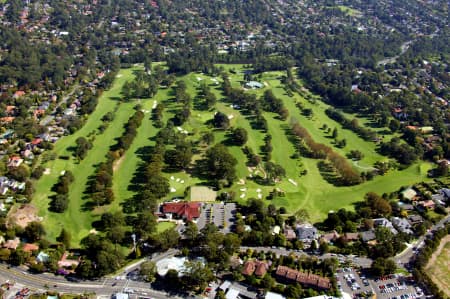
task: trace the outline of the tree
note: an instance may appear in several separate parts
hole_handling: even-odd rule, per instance
[[[194,245],[198,236],[198,229],[196,224],[191,221],[189,221],[186,225],[186,227],[183,233],[183,235],[188,243],[191,245]]]
[[[272,162],[266,162],[265,165],[265,170],[267,177],[267,182],[269,182],[271,184],[275,183],[278,180],[286,175],[286,172],[284,168],[280,165],[276,164]]]
[[[155,279],[155,275],[156,277],[157,270],[155,262],[151,261],[146,261],[142,263],[140,267],[139,274],[143,277],[146,282],[153,282]]]
[[[134,227],[135,231],[139,238],[143,238],[144,239],[146,238],[154,232],[156,231],[156,226],[157,224],[155,216],[153,212],[148,211],[144,211],[140,213],[139,212],[134,222]]]
[[[227,115],[221,112],[217,112],[214,116],[213,121],[212,121],[215,128],[224,129],[222,130],[228,129],[228,128],[230,125],[230,121]]]
[[[24,234],[24,235],[30,243],[31,242],[35,242],[41,239],[41,237],[45,235],[45,230],[43,226],[40,222],[32,221],[34,222],[30,222],[25,229]]]
[[[174,229],[169,229],[165,231],[160,233],[156,236],[155,242],[157,247],[163,251],[176,246],[178,244],[180,237],[179,233]]]
[[[213,143],[215,138],[213,133],[208,131],[209,132],[205,132],[201,137],[201,140],[203,144],[209,145]]]
[[[56,238],[57,241],[62,243],[63,245],[64,243],[65,248],[68,249],[70,248],[71,236],[71,234],[63,228],[61,231],[60,235]]]
[[[217,184],[221,180],[225,180],[227,185],[231,184],[236,178],[236,171],[235,166],[237,165],[237,161],[234,156],[229,153],[227,148],[222,144],[217,144],[211,148],[207,150],[206,155],[206,164],[205,175],[211,177],[216,180]]]
[[[240,248],[241,242],[241,240],[238,235],[237,235],[233,233],[229,233],[224,237],[223,242],[223,247],[224,251],[231,255],[236,252]]]
[[[378,276],[382,276],[395,273],[397,266],[395,262],[391,259],[387,259],[379,257],[379,258],[375,259],[373,263],[372,262],[371,270],[374,275]]]
[[[207,287],[208,283],[214,280],[215,276],[209,267],[200,262],[186,262],[185,267],[186,268],[183,272],[182,280],[184,285],[186,289],[191,290],[202,290]]]
[[[248,134],[246,130],[244,128],[240,127],[237,128],[232,130],[232,137],[231,137],[233,144],[237,145],[238,146],[242,146],[246,143],[248,138]]]
[[[332,132],[332,138],[335,139],[338,137],[338,132],[337,128],[334,128]]]

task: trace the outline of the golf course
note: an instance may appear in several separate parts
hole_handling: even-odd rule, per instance
[[[271,134],[273,149],[270,160],[285,169],[286,175],[274,185],[262,185],[252,178],[263,171],[262,166],[255,168],[246,166],[247,158],[241,146],[229,145],[228,149],[238,162],[236,166],[237,182],[218,192],[233,191],[236,202],[245,203],[248,198],[260,198],[279,207],[284,206],[291,215],[300,209],[306,209],[312,222],[322,220],[330,210],[345,208],[352,209],[355,202],[361,201],[366,193],[372,191],[380,193],[395,191],[402,187],[426,180],[427,172],[431,166],[425,162],[417,162],[403,170],[391,170],[384,174],[354,186],[336,186],[325,180],[318,167],[318,159],[294,156],[296,149],[286,132],[294,120],[305,128],[316,142],[329,146],[339,155],[346,158],[351,150],[359,150],[363,155],[359,161],[347,160],[359,172],[373,170],[374,162],[388,162],[388,158],[377,153],[377,144],[372,141],[366,141],[327,116],[325,111],[329,106],[316,97],[308,100],[299,93],[287,94],[281,79],[285,72],[264,72],[253,79],[263,84],[263,88],[246,90],[245,93],[254,93],[259,99],[269,88],[289,112],[289,117],[282,121],[275,113],[263,112],[267,125],[267,132],[253,129],[249,117],[225,101],[221,86],[222,76],[209,76],[202,73],[193,73],[175,78],[185,82],[187,93],[192,97],[194,104],[201,84],[207,84],[218,100],[212,110],[198,110],[192,104],[190,116],[184,124],[175,130],[186,135],[186,139],[196,144],[204,133],[209,132],[214,134],[215,143],[224,142],[227,138],[225,130],[215,130],[208,123],[218,111],[228,115],[231,128],[243,127],[249,134],[245,145],[260,156],[266,134]],[[137,169],[146,162],[142,152],[154,145],[153,137],[159,132],[152,119],[152,112],[157,104],[164,104],[163,124],[173,117],[180,105],[173,97],[175,84],[168,87],[160,86],[153,98],[122,100],[122,88],[125,82],[134,80],[135,73],[141,66],[120,70],[111,88],[100,96],[96,109],[87,119],[83,127],[74,134],[65,136],[56,142],[53,149],[56,159],[44,162],[45,174],[35,182],[35,192],[32,204],[37,207],[42,218],[49,239],[54,240],[63,227],[71,233],[73,246],[79,245],[80,240],[92,231],[92,224],[105,211],[120,211],[123,203],[135,194],[131,187]],[[137,104],[145,115],[130,146],[114,164],[112,188],[115,200],[110,204],[86,210],[88,182],[95,173],[97,164],[105,161],[107,153],[124,131],[124,126],[135,111]],[[63,213],[49,212],[49,196],[53,195],[52,188],[62,173],[68,170],[73,173],[74,180],[69,189],[69,208]],[[160,201],[184,197],[186,188],[203,183],[202,179],[188,171],[162,172],[170,183],[171,193]],[[234,88],[243,88],[244,65],[221,65]],[[92,141],[92,147],[83,160],[75,158],[70,150],[80,136]],[[337,147],[331,133],[323,129],[324,125],[332,129],[336,128],[340,139],[346,139],[345,147]],[[110,112],[115,115],[104,130],[99,130],[104,115]],[[201,147],[193,156],[191,165],[203,157],[207,147]],[[269,200],[264,199],[276,188],[284,195]],[[299,108],[299,104],[313,113],[305,116]],[[160,223],[159,231],[169,228],[170,224]],[[385,135],[383,139],[388,140],[393,136]],[[366,123],[367,119],[360,119],[360,124]]]

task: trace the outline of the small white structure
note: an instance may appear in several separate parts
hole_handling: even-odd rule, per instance
[[[187,260],[188,259],[184,257],[180,258],[176,257],[172,257],[170,258],[166,258],[157,262],[156,264],[157,270],[158,275],[163,276],[165,276],[169,270],[176,270],[180,276],[185,269],[185,264]]]
[[[129,299],[129,295],[125,293],[116,293],[113,297],[116,299]]]
[[[227,299],[237,299],[239,294],[239,291],[231,287],[230,287],[228,291],[225,296],[226,298]]]
[[[265,299],[286,299],[285,297],[279,294],[272,292],[267,292],[265,296]]]

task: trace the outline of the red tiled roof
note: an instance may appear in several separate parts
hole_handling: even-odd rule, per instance
[[[244,264],[243,268],[241,272],[244,275],[252,275],[255,271],[256,266],[254,261],[246,261]]]
[[[9,106],[6,106],[6,112],[7,114],[11,114],[15,110],[16,106],[11,105],[7,105]]]
[[[23,251],[26,252],[30,252],[34,251],[39,250],[39,246],[35,244],[30,243],[26,243],[23,247]]]
[[[162,209],[163,213],[169,213],[176,214],[179,218],[184,218],[189,221],[200,216],[200,210],[201,204],[197,202],[179,202],[177,203],[164,203]]]
[[[20,97],[25,95],[25,92],[23,91],[19,91],[21,90],[17,91],[14,93],[14,97]]]
[[[286,279],[298,282],[302,284],[322,289],[330,289],[331,285],[329,278],[319,276],[315,274],[309,273],[300,272],[300,271],[283,266],[278,266],[276,272],[277,275]]]
[[[261,277],[265,275],[266,274],[269,267],[267,263],[262,261],[261,262],[257,262],[255,273],[255,275]]]
[[[33,146],[34,145],[37,145],[41,143],[42,141],[42,139],[41,138],[37,138],[35,139],[31,142]]]
[[[10,123],[14,121],[15,117],[10,116],[8,117],[4,117],[0,118],[0,122],[3,123]]]

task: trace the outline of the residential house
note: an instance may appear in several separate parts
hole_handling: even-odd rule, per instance
[[[246,261],[244,264],[243,268],[241,272],[244,276],[245,275],[249,276],[253,274],[256,268],[255,262],[253,261]]]
[[[13,96],[14,100],[15,99],[19,98],[25,95],[25,92],[20,90],[19,90],[15,92]]]
[[[315,240],[319,238],[318,230],[312,225],[308,223],[303,223],[305,224],[298,225],[296,228],[297,239],[305,243],[310,243]]]
[[[12,250],[16,250],[20,243],[20,240],[17,236],[15,239],[11,239],[6,241],[3,245],[3,248],[6,248]]]
[[[61,258],[58,262],[58,266],[62,268],[74,268],[78,266],[80,262],[81,258],[80,256],[78,259],[70,259],[69,256],[68,252],[64,252],[64,253]]]
[[[401,210],[408,211],[412,211],[414,210],[414,206],[411,204],[406,203],[402,202],[398,202],[398,206]]]
[[[39,250],[39,246],[35,244],[30,243],[26,243],[25,245],[24,243],[23,250],[24,252],[28,252],[32,253],[31,252]]]
[[[409,234],[413,234],[412,226],[411,225],[406,219],[397,217],[392,217],[391,220],[392,223],[396,229],[404,233]]]
[[[263,277],[267,272],[269,268],[269,264],[268,263],[263,261],[258,261],[257,264],[254,274],[259,277]]]
[[[359,240],[360,236],[359,237],[359,233],[345,233],[343,237],[344,237],[344,239],[348,242],[353,242]]]
[[[284,234],[287,240],[292,240],[296,239],[296,234],[294,230],[291,228],[289,227],[284,229]]]
[[[321,236],[321,240],[326,242],[329,243],[334,241],[340,237],[340,236],[334,229],[332,232],[324,234]]]
[[[414,215],[409,215],[407,218],[408,222],[413,226],[419,224],[421,224],[423,222],[423,218],[421,216],[417,214],[412,214]]]
[[[409,201],[417,200],[416,199],[417,193],[414,189],[410,187],[405,190],[401,192],[401,194],[403,197],[405,199]]]
[[[364,242],[368,242],[376,239],[376,236],[374,231],[372,230],[368,230],[370,231],[365,231],[361,233],[361,238]]]
[[[266,274],[269,267],[268,263],[267,262],[255,260],[250,260],[245,262],[243,268],[241,272],[244,275],[249,276],[254,274],[257,276],[262,277]]]
[[[418,204],[419,207],[421,207],[426,210],[430,210],[434,209],[436,205],[434,201],[432,200],[427,200],[425,201],[420,201]]]
[[[396,235],[398,232],[394,227],[392,223],[388,220],[385,218],[375,218],[377,219],[373,219],[374,227],[384,227],[389,229],[390,230],[392,234]]]
[[[162,204],[162,211],[168,218],[172,218],[172,217],[180,219],[184,219],[190,221],[199,217],[201,208],[201,203],[197,202],[167,202]]]
[[[48,261],[50,257],[48,254],[43,251],[40,251],[36,258],[36,261],[39,262],[44,263]]]
[[[22,159],[18,156],[13,156],[9,158],[8,163],[8,167],[17,167],[21,165],[23,161],[23,159]]]
[[[322,290],[327,290],[331,288],[331,283],[329,278],[324,277],[314,274],[301,272],[297,270],[284,266],[278,266],[276,271],[276,275],[281,279],[291,282],[297,282],[305,286],[314,288]]]

